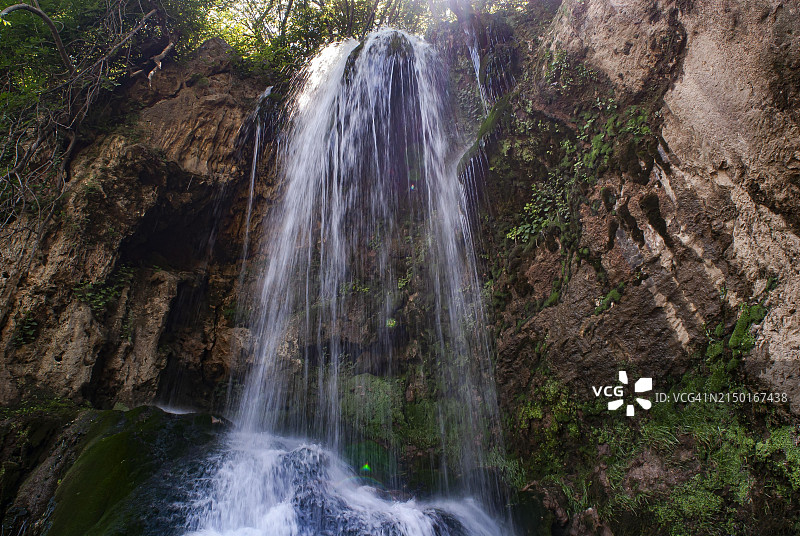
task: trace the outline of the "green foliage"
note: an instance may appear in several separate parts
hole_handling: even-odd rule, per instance
[[[297,70],[325,44],[352,37],[359,38],[374,29],[384,26],[389,26],[415,33],[423,33],[430,20],[429,4],[420,0],[393,2],[389,0],[338,0],[331,2],[312,0],[243,0],[236,2],[229,2],[211,13],[211,22],[215,30],[244,57],[249,68],[277,73],[289,74]]]
[[[344,296],[350,294],[365,294],[370,292],[370,287],[366,283],[357,279],[351,281],[347,283],[343,283],[340,288],[339,295]]]
[[[613,289],[602,299],[600,303],[595,309],[594,314],[599,315],[609,309],[613,304],[618,303],[621,299],[622,293],[624,292],[625,284],[626,283],[622,282],[617,287]]]
[[[796,438],[791,427],[782,426],[769,431],[768,439],[762,440],[762,433],[754,428],[738,403],[720,403],[700,400],[692,403],[675,402],[674,396],[682,394],[732,392],[748,393],[748,389],[738,383],[723,364],[712,363],[708,369],[688,372],[679,384],[668,390],[668,402],[655,404],[638,428],[614,429],[597,436],[611,447],[608,475],[612,486],[617,492],[602,511],[611,518],[620,516],[618,508],[628,506],[640,516],[647,512],[651,513],[656,524],[666,533],[677,536],[704,533],[734,533],[738,531],[733,513],[746,508],[753,501],[754,485],[766,486],[767,490],[781,485],[754,463],[758,460],[771,462],[771,474],[800,484],[800,458],[794,445]],[[692,445],[692,456],[703,462],[700,470],[668,490],[660,491],[652,489],[633,495],[621,485],[633,460],[646,450],[657,450],[665,460],[679,459],[687,445]]]
[[[512,458],[496,449],[492,449],[489,453],[485,464],[487,468],[495,469],[501,477],[505,483],[515,489],[521,489],[526,483],[526,476],[524,468],[518,459]]]
[[[13,337],[11,342],[12,346],[17,348],[35,341],[38,330],[38,323],[32,311],[27,311],[22,314],[22,319],[17,322]]]
[[[25,213],[40,225],[55,212],[68,178],[68,165],[75,151],[81,144],[82,126],[108,122],[108,117],[99,118],[97,102],[110,102],[114,90],[133,72],[148,73],[157,66],[151,58],[166,50],[171,42],[177,55],[197,45],[208,29],[206,13],[217,0],[109,1],[43,0],[31,3],[40,8],[52,21],[65,48],[65,61],[57,51],[50,29],[40,17],[28,11],[17,10],[7,14],[0,29],[0,131],[3,135],[0,139],[0,232],[13,232],[14,223]],[[17,2],[7,0],[0,4],[0,9]]]
[[[755,345],[755,340],[750,331],[750,327],[754,324],[760,322],[766,315],[766,308],[760,304],[749,306],[743,303],[740,308],[740,313],[734,329],[728,341],[728,345],[733,353],[733,357],[737,358],[744,354],[748,353]]]
[[[549,174],[547,181],[542,184],[533,183],[531,200],[526,204],[521,219],[523,221],[508,231],[506,238],[516,241],[529,242],[550,226],[562,226],[570,222],[570,188],[565,185],[563,179],[554,171]]]
[[[542,384],[518,403],[506,421],[509,438],[525,437],[525,444],[536,444],[535,452],[525,451],[526,471],[541,482],[557,485],[565,495],[571,512],[580,512],[591,506],[597,508],[601,519],[609,521],[615,533],[655,533],[679,536],[698,534],[737,534],[751,524],[753,505],[768,498],[770,507],[791,517],[781,521],[781,527],[800,527],[800,514],[795,506],[800,488],[800,431],[774,406],[731,401],[724,403],[709,401],[680,402],[680,396],[701,393],[751,393],[727,363],[726,342],[730,337],[721,323],[705,331],[710,340],[703,359],[666,391],[667,401],[655,403],[649,412],[637,413],[637,418],[619,420],[619,415],[606,411],[604,402],[575,402],[568,388],[541,366],[533,376]],[[673,480],[669,485],[635,477],[636,469],[656,457]],[[763,318],[765,310],[759,305],[741,307],[739,319],[747,327]],[[594,476],[597,466],[603,467],[606,483],[599,490]],[[698,465],[687,465],[686,459],[697,459]],[[632,528],[628,525],[633,518],[638,523]]]
[[[404,289],[409,283],[413,275],[413,272],[411,268],[409,268],[404,276],[399,277],[397,282],[398,290]]]
[[[88,304],[96,315],[102,314],[105,310],[106,306],[116,300],[120,295],[123,289],[130,284],[134,274],[134,268],[127,266],[123,266],[104,282],[100,283],[92,283],[86,282],[78,284],[73,290],[77,298]]]
[[[166,46],[169,39],[173,41],[179,53],[194,48],[211,29],[206,14],[214,5],[215,0],[167,0],[158,3],[142,2],[88,0],[79,2],[72,0],[43,0],[37,5],[56,22],[61,37],[79,73],[107,54],[115,44],[116,35],[128,35],[151,9],[159,10],[154,20],[159,20],[161,24],[145,24],[128,44],[116,63],[112,61],[104,76],[103,86],[113,89],[127,72],[126,63],[143,62]],[[8,121],[15,111],[43,98],[47,99],[58,96],[49,91],[66,71],[52,42],[52,36],[42,20],[29,12],[17,11],[7,15],[0,37],[0,102],[4,111],[2,117]],[[7,1],[0,5],[4,7],[17,2]]]
[[[545,58],[546,63],[545,68],[545,81],[550,85],[556,88],[557,93],[564,94],[584,87],[588,84],[597,80],[597,73],[586,66],[583,62],[579,62],[570,57],[568,53],[564,50],[557,50],[554,52],[548,52]]]

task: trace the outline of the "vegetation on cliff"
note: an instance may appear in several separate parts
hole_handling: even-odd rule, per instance
[[[772,392],[768,404],[749,403],[764,387],[745,370],[744,362],[756,345],[753,327],[764,320],[776,280],[772,276],[745,301],[730,302],[727,287],[709,285],[705,321],[689,348],[665,345],[656,351],[666,360],[629,353],[628,345],[648,353],[659,344],[657,321],[646,319],[633,331],[643,338],[641,346],[628,339],[649,297],[661,284],[664,268],[647,260],[683,247],[674,223],[681,214],[664,215],[665,196],[657,190],[663,183],[668,188],[675,159],[662,135],[664,96],[672,79],[664,64],[653,65],[653,83],[637,94],[627,92],[586,61],[585,50],[550,37],[530,54],[523,51],[515,89],[489,113],[491,125],[479,131],[486,160],[490,206],[483,223],[490,241],[487,269],[498,344],[498,385],[516,478],[527,479],[524,489],[566,507],[553,521],[581,534],[607,526],[616,534],[644,534],[791,533],[800,527],[800,501],[796,480],[796,437],[786,393]],[[627,420],[608,410],[605,399],[593,397],[589,386],[616,376],[617,369],[655,376],[667,400]],[[668,49],[674,69],[685,45],[675,9],[669,18],[670,38],[657,44]],[[587,15],[583,3],[572,3],[551,14],[565,26],[580,25]],[[535,25],[517,14],[506,14],[517,38],[538,43]],[[700,399],[686,402],[698,393],[736,393],[740,401],[727,404]]]

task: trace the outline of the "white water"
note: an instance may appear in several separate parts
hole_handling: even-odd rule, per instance
[[[198,528],[188,534],[195,536],[301,536],[324,535],[494,536],[504,533],[502,528],[469,499],[461,501],[419,502],[412,500],[395,500],[375,483],[364,484],[334,453],[302,440],[239,433],[231,438],[230,449],[213,461],[215,473],[195,490],[196,499],[189,525]]]
[[[188,513],[187,529],[194,535],[336,535],[473,536],[508,534],[480,506],[498,500],[498,482],[486,469],[490,449],[500,449],[498,417],[470,226],[468,194],[457,177],[444,69],[432,47],[416,37],[384,29],[368,36],[362,48],[353,40],[326,48],[306,70],[304,82],[291,103],[289,127],[279,158],[281,196],[264,227],[272,233],[264,239],[264,266],[251,329],[256,340],[252,358],[243,365],[243,387],[236,401],[233,419],[238,429],[223,452],[208,462],[206,475],[198,481]],[[434,415],[442,444],[440,493],[461,499],[424,502],[402,498],[372,482],[366,486],[336,453],[359,438],[355,422],[342,422],[342,382],[351,380],[358,367],[391,380],[397,344],[392,329],[399,311],[398,242],[419,257],[409,269],[429,304],[425,335],[411,332],[410,337],[427,341],[438,399]],[[392,428],[392,413],[357,407],[356,421],[378,421],[388,435]],[[368,350],[352,345],[353,329],[372,341]],[[316,438],[326,444],[278,437],[277,433]]]

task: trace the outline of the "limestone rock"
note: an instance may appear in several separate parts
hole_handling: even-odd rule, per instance
[[[225,187],[240,177],[234,144],[237,132],[261,90],[261,83],[234,74],[232,50],[218,38],[205,43],[182,64],[169,64],[154,74],[151,86],[144,78],[123,90],[122,103],[138,112],[122,120],[120,128],[98,137],[74,157],[67,189],[57,214],[42,228],[41,237],[24,229],[35,229],[38,222],[19,219],[20,233],[12,233],[0,246],[0,259],[14,259],[0,275],[0,341],[4,350],[0,358],[0,403],[12,403],[35,392],[84,400],[110,407],[119,402],[129,405],[154,402],[169,364],[178,361],[205,386],[196,393],[201,404],[211,403],[208,395],[231,367],[209,352],[215,324],[225,320],[214,312],[219,302],[229,295],[236,281],[239,243],[233,238],[213,263],[209,257],[216,236],[241,227],[242,214],[226,211],[233,199],[241,200],[241,186]],[[200,346],[171,344],[179,324],[185,327]],[[203,320],[184,318],[187,309]],[[208,303],[213,290],[215,303]]]

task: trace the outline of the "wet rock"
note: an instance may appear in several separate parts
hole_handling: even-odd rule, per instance
[[[174,529],[183,522],[172,509],[180,499],[185,500],[185,490],[180,490],[180,482],[185,482],[192,471],[197,472],[204,456],[223,427],[219,424],[213,424],[210,415],[170,415],[156,408],[141,407],[127,412],[72,409],[75,420],[52,427],[46,452],[19,490],[3,519],[3,529],[11,531],[26,530],[25,534],[76,535],[90,534],[153,534]],[[149,512],[148,516],[141,516],[142,508]]]
[[[40,242],[34,235],[15,234],[0,246],[2,256],[20,257],[37,247],[39,251],[22,273],[0,278],[3,353],[0,359],[0,403],[14,402],[36,390],[110,406],[119,401],[129,406],[154,400],[170,358],[186,363],[189,370],[197,371],[193,381],[202,386],[197,395],[201,401],[230,370],[230,363],[221,363],[220,347],[212,357],[215,325],[227,320],[214,311],[231,292],[237,277],[238,239],[227,239],[216,263],[208,260],[214,236],[241,227],[242,214],[225,212],[232,196],[241,201],[239,187],[225,187],[240,175],[235,154],[235,136],[259,93],[261,83],[234,74],[232,49],[219,39],[211,39],[180,64],[169,64],[154,74],[151,84],[143,77],[122,92],[120,110],[137,109],[113,133],[99,136],[74,158],[64,203],[45,228]],[[182,322],[193,335],[183,338],[202,341],[201,345],[171,346],[174,309],[193,310],[200,316]],[[195,289],[191,304],[183,302],[187,285]]]

